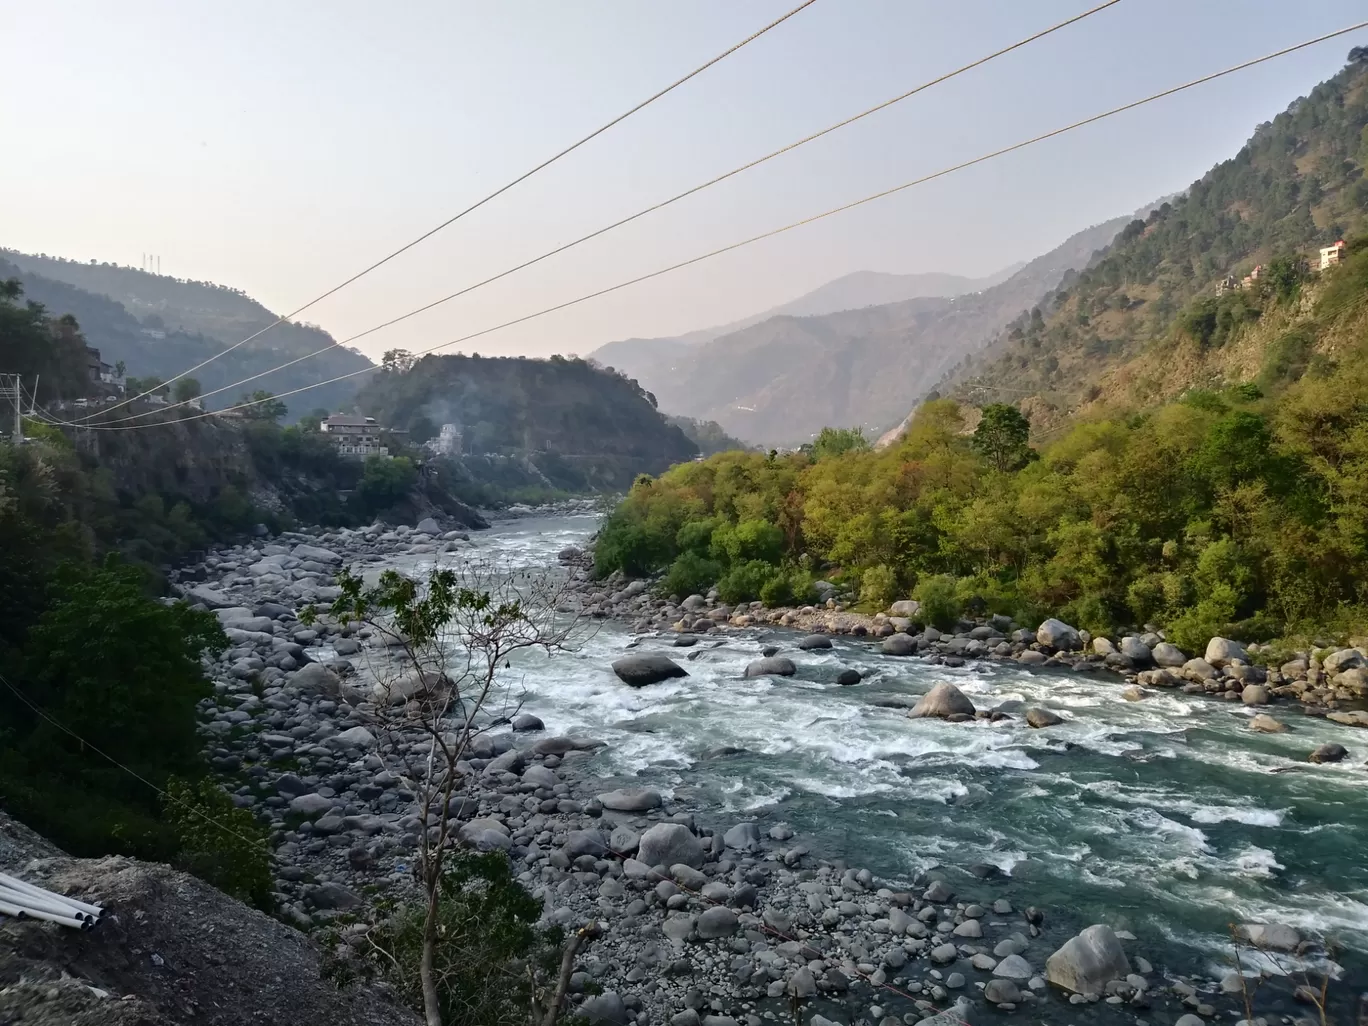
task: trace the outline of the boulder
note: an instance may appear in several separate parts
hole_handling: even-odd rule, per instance
[[[508,827],[500,820],[492,818],[479,818],[470,820],[462,824],[458,831],[458,839],[468,845],[483,850],[492,850],[496,848],[509,849],[511,842]]]
[[[1000,960],[992,971],[994,976],[1014,980],[1029,980],[1034,974],[1033,969],[1023,956],[1013,952]]]
[[[1308,758],[1309,762],[1320,764],[1335,763],[1340,762],[1348,756],[1348,751],[1344,746],[1336,743],[1326,743],[1320,745],[1309,754]]]
[[[1016,983],[1008,979],[997,978],[987,982],[984,991],[984,999],[993,1004],[1015,1004],[1021,1001],[1021,993]]]
[[[1082,644],[1081,638],[1077,629],[1054,618],[1046,619],[1036,630],[1036,639],[1038,643],[1058,650],[1075,650],[1080,648]]]
[[[859,684],[862,678],[858,670],[849,668],[841,671],[836,679],[836,683],[841,686],[850,686]]]
[[[920,605],[919,601],[911,599],[906,599],[893,602],[888,609],[888,614],[892,616],[905,617],[910,619],[914,619],[920,614]]]
[[[1345,711],[1339,710],[1326,715],[1327,720],[1344,726],[1359,727],[1368,727],[1368,710],[1353,710]]]
[[[793,676],[796,672],[796,667],[792,660],[782,656],[772,656],[753,661],[746,667],[745,674],[747,678],[771,675],[782,676]]]
[[[604,808],[612,811],[631,812],[642,812],[661,807],[663,800],[659,792],[646,788],[624,788],[597,795],[598,799]]]
[[[289,684],[301,691],[328,696],[336,696],[340,688],[340,677],[321,663],[311,662],[306,664],[289,677]]]
[[[1024,665],[1039,665],[1044,663],[1047,658],[1042,652],[1030,649],[1021,652],[1016,658],[1017,662]]]
[[[1092,651],[1096,654],[1104,657],[1115,654],[1117,650],[1116,646],[1110,640],[1105,637],[1100,636],[1092,638],[1091,645]]]
[[[370,749],[375,743],[377,738],[365,727],[357,725],[327,739],[326,743],[328,747],[343,748]]]
[[[702,912],[696,920],[695,929],[700,939],[707,940],[717,939],[735,934],[738,928],[738,917],[731,909],[721,906],[713,906]]]
[[[581,855],[590,855],[596,857],[601,857],[608,853],[603,836],[598,830],[589,830],[572,830],[566,836],[563,848],[564,854],[571,859],[577,858]]]
[[[1153,662],[1152,652],[1149,646],[1139,637],[1131,635],[1122,638],[1120,645],[1120,653],[1130,660],[1137,667],[1147,667]]]
[[[429,517],[420,521],[415,528],[415,532],[434,537],[442,533],[441,528],[433,518]]]
[[[676,823],[657,823],[641,834],[637,858],[649,866],[685,864],[697,869],[703,865],[705,853],[703,844],[685,825]]]
[[[534,764],[525,769],[521,776],[521,782],[539,789],[554,789],[560,782],[560,778],[553,770],[541,765]]]
[[[544,722],[538,717],[529,713],[520,713],[511,720],[511,729],[516,732],[544,731]]]
[[[228,597],[221,591],[209,585],[200,585],[189,588],[183,596],[192,604],[199,603],[210,609],[216,610],[236,607],[236,601]]]
[[[331,550],[306,544],[298,544],[291,550],[291,554],[298,559],[323,563],[339,563],[343,560],[339,554]]]
[[[968,999],[962,996],[957,998],[955,1004],[944,1011],[938,1012],[928,1017],[917,1020],[913,1026],[969,1026],[972,1006]]]
[[[738,851],[749,852],[759,849],[760,839],[760,830],[755,822],[744,822],[736,825],[725,832],[723,839],[725,846]]]
[[[663,655],[642,654],[625,656],[613,662],[611,667],[620,680],[632,687],[643,687],[672,678],[688,676],[687,672],[674,661]]]
[[[974,716],[975,709],[971,701],[953,683],[941,682],[933,686],[929,692],[920,698],[916,704],[907,714],[909,718],[945,718],[958,715]]]
[[[1269,701],[1269,692],[1266,686],[1259,684],[1247,684],[1243,689],[1241,695],[1242,702],[1246,705],[1266,705]]]
[[[623,1000],[617,992],[609,990],[590,997],[581,1004],[576,1013],[576,1018],[581,1018],[592,1026],[620,1026],[628,1020],[628,1014]]]
[[[1066,722],[1063,718],[1050,710],[1038,707],[1032,707],[1026,710],[1025,718],[1029,726],[1033,728],[1044,728],[1058,725]]]
[[[1244,646],[1240,643],[1232,640],[1219,637],[1214,637],[1209,641],[1205,653],[1206,662],[1218,668],[1223,668],[1234,660],[1248,663],[1248,654]]]
[[[828,636],[819,634],[813,634],[800,639],[796,646],[801,650],[808,651],[832,649],[832,641]]]
[[[333,799],[326,798],[316,792],[298,795],[289,802],[289,810],[294,813],[308,817],[316,816],[331,809],[335,803]]]
[[[1249,724],[1249,729],[1263,733],[1281,733],[1287,730],[1286,725],[1266,714],[1260,714],[1254,715]]]
[[[1104,924],[1097,924],[1089,927],[1068,941],[1049,957],[1046,964],[1046,981],[1067,990],[1081,994],[1102,994],[1107,983],[1112,980],[1125,978],[1131,970],[1120,941],[1110,927]]]
[[[1181,650],[1171,643],[1162,642],[1151,649],[1151,655],[1154,661],[1159,667],[1172,669],[1181,668],[1187,662],[1187,657]]]
[[[1336,651],[1329,654],[1322,661],[1322,666],[1325,672],[1332,676],[1348,670],[1360,668],[1368,666],[1368,660],[1365,660],[1363,653],[1356,649],[1350,648]]]
[[[1302,939],[1296,928],[1283,924],[1266,924],[1248,923],[1238,925],[1235,931],[1237,939],[1259,949],[1292,952],[1296,951]]]
[[[908,634],[897,633],[889,636],[882,641],[880,648],[881,654],[897,656],[910,656],[915,654],[917,650],[917,640]]]

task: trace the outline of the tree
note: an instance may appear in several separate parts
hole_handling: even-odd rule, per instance
[[[1011,404],[993,403],[983,407],[982,415],[973,437],[973,448],[1001,472],[1016,470],[1023,466],[1035,456],[1029,445],[1029,419]]]
[[[177,380],[174,386],[173,397],[176,403],[188,403],[202,395],[202,389],[199,381],[192,377],[184,377]]]
[[[122,378],[125,376],[126,368],[125,360],[118,360],[115,365],[115,372],[117,377]]]
[[[381,370],[387,374],[405,374],[413,368],[418,359],[411,353],[402,349],[392,349],[384,352],[382,357]]]
[[[564,649],[578,628],[575,622],[556,618],[563,586],[549,577],[530,579],[491,565],[465,564],[462,573],[438,568],[421,581],[388,569],[371,588],[347,569],[337,576],[341,594],[327,614],[339,624],[366,625],[403,656],[393,673],[382,673],[375,694],[377,744],[387,763],[399,766],[404,786],[416,796],[420,825],[414,871],[422,893],[418,908],[392,918],[390,929],[378,929],[371,935],[404,986],[415,993],[428,1026],[514,1022],[487,1010],[506,1010],[509,996],[523,985],[486,969],[490,957],[460,951],[460,943],[509,944],[489,930],[488,916],[464,914],[472,897],[466,886],[473,863],[455,848],[460,824],[453,813],[474,783],[467,764],[472,745],[491,722],[501,722],[517,711],[518,701],[510,660],[539,650],[549,656]],[[526,931],[538,912],[509,891],[507,875],[489,868],[483,892],[490,901],[508,901],[511,917],[501,917],[515,930]],[[546,1022],[553,1022],[570,974],[564,973],[547,1004]],[[452,1012],[458,1004],[487,1011],[470,1019]],[[395,922],[409,943],[395,944]],[[301,619],[313,623],[319,613],[310,608]]]
[[[860,428],[841,428],[823,427],[812,446],[812,458],[820,460],[843,455],[850,452],[860,452],[869,451],[871,447],[869,441],[865,438]]]
[[[413,462],[406,457],[389,458],[377,455],[367,457],[364,463],[362,477],[356,488],[356,495],[367,511],[378,512],[391,506],[404,499],[417,483],[418,475]]]
[[[245,394],[239,397],[238,404],[246,407],[241,411],[243,416],[249,419],[274,422],[278,421],[286,415],[288,411],[284,402],[275,398],[273,394],[264,390],[255,390],[250,396]]]

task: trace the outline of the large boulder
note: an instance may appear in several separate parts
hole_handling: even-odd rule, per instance
[[[895,601],[888,609],[889,616],[905,617],[911,619],[917,618],[920,612],[920,605],[919,601],[911,599]]]
[[[1081,638],[1077,629],[1054,618],[1046,619],[1036,630],[1036,639],[1038,643],[1058,650],[1075,650],[1080,648],[1082,644]]]
[[[689,676],[685,670],[666,656],[654,654],[640,654],[622,657],[611,664],[613,670],[620,680],[632,687],[643,687],[672,678]]]
[[[420,521],[415,528],[415,532],[435,537],[443,532],[435,519],[428,517]]]
[[[1334,763],[1340,762],[1348,756],[1348,751],[1344,746],[1337,743],[1325,743],[1318,746],[1309,754],[1308,761],[1319,764]]]
[[[1154,661],[1151,648],[1139,637],[1131,635],[1122,638],[1120,645],[1120,653],[1130,660],[1135,667],[1147,667]]]
[[[801,650],[807,651],[831,649],[833,647],[831,639],[828,636],[820,634],[813,634],[800,639],[796,646]]]
[[[1205,653],[1205,661],[1215,667],[1222,668],[1236,660],[1247,663],[1249,659],[1245,647],[1239,642],[1219,637],[1214,637],[1209,641]]]
[[[641,835],[637,858],[649,866],[665,865],[669,866],[680,863],[696,868],[701,867],[704,861],[705,851],[702,843],[685,825],[676,823],[657,823]]]
[[[1259,684],[1246,684],[1241,693],[1242,700],[1245,705],[1266,705],[1269,701],[1269,692],[1266,686]]]
[[[191,604],[198,603],[210,609],[222,609],[235,607],[238,603],[218,589],[206,584],[191,587],[183,595]]]
[[[1300,933],[1293,927],[1282,924],[1269,924],[1247,923],[1237,925],[1235,932],[1237,939],[1259,949],[1292,952],[1296,951],[1301,941]]]
[[[343,560],[339,554],[331,550],[306,544],[297,544],[290,553],[298,559],[323,563],[339,563]]]
[[[1036,707],[1032,707],[1026,710],[1025,718],[1029,726],[1033,728],[1044,728],[1062,724],[1066,721],[1057,714],[1047,709]]]
[[[743,822],[732,827],[725,832],[723,840],[726,847],[740,851],[753,851],[758,849],[760,845],[760,830],[755,822]]]
[[[662,797],[659,792],[645,788],[624,788],[598,795],[598,799],[604,808],[612,811],[633,812],[642,812],[662,806]]]
[[[695,926],[699,938],[705,940],[717,939],[735,934],[739,924],[738,917],[732,910],[722,906],[714,906],[707,909],[698,916]]]
[[[1069,940],[1048,958],[1046,965],[1046,981],[1067,990],[1081,994],[1103,994],[1107,982],[1124,978],[1132,971],[1120,941],[1110,927],[1104,924],[1097,924],[1089,927]]]
[[[915,654],[917,650],[917,640],[908,634],[898,633],[885,638],[881,644],[881,650],[882,654],[898,656],[910,656]]]
[[[1322,664],[1324,671],[1332,676],[1348,670],[1360,668],[1368,665],[1368,660],[1365,660],[1363,653],[1356,649],[1350,648],[1332,652],[1323,659]]]
[[[945,718],[964,715],[972,717],[976,711],[972,703],[953,683],[941,682],[933,686],[929,692],[920,698],[916,704],[908,713],[908,718]]]
[[[592,1026],[619,1026],[627,1020],[628,1015],[624,1001],[616,991],[608,990],[588,998],[577,1010],[575,1018],[581,1018]]]
[[[792,660],[782,656],[773,656],[753,661],[746,667],[745,676],[749,678],[769,675],[786,676],[793,676],[796,672],[796,667]]]
[[[1180,668],[1187,662],[1187,656],[1173,644],[1166,642],[1162,642],[1151,649],[1151,655],[1154,661],[1159,667],[1173,669]]]

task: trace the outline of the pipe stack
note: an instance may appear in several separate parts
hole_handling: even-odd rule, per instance
[[[61,895],[0,872],[0,914],[47,921],[83,930],[91,929],[104,915],[104,910],[99,906]]]

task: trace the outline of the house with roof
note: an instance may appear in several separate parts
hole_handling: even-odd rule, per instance
[[[362,458],[374,455],[389,457],[389,448],[382,443],[381,434],[382,430],[373,417],[349,414],[333,414],[320,422],[320,432],[328,436],[340,455]]]

